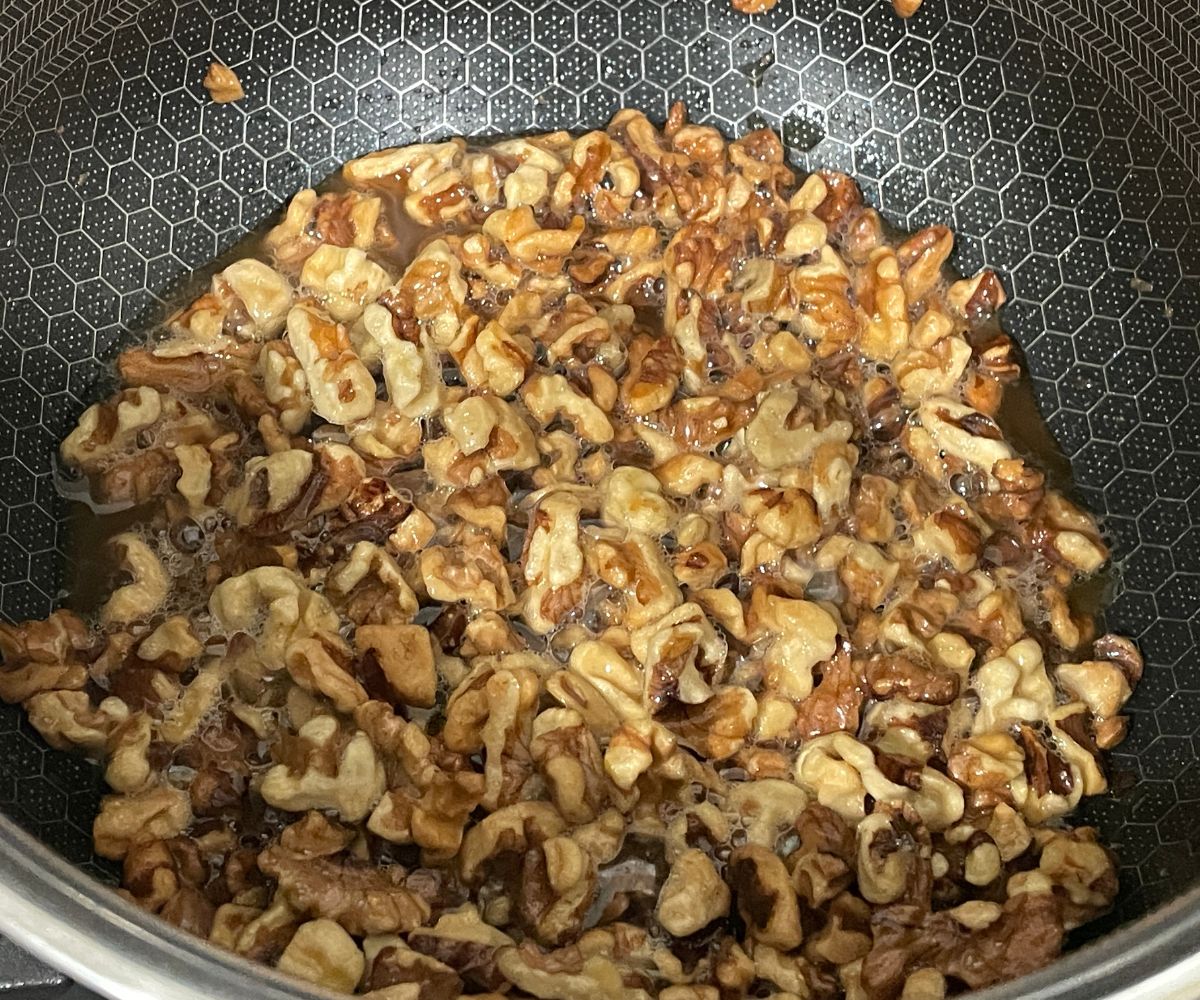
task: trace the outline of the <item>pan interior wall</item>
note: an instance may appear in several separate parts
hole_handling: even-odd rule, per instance
[[[1121,855],[1123,895],[1109,928],[1200,882],[1200,648],[1200,182],[1123,96],[1041,29],[988,0],[927,0],[916,18],[903,23],[879,0],[788,0],[752,21],[720,2],[461,3],[454,6],[325,0],[158,0],[62,70],[7,128],[0,143],[0,614],[9,620],[44,616],[56,602],[64,574],[66,505],[55,496],[49,457],[82,408],[102,393],[117,343],[145,328],[203,265],[272,213],[293,192],[368,149],[460,134],[482,135],[597,126],[625,104],[662,119],[671,100],[685,100],[693,117],[734,134],[764,122],[780,130],[798,168],[835,167],[859,177],[867,197],[898,227],[944,222],[959,235],[953,265],[965,274],[987,265],[1001,273],[1010,295],[1004,321],[1026,351],[1042,413],[1072,463],[1081,498],[1104,518],[1119,565],[1119,592],[1106,624],[1141,641],[1148,668],[1133,703],[1132,735],[1111,759],[1114,793],[1086,811]],[[0,808],[78,864],[109,873],[90,853],[90,826],[103,786],[94,767],[45,747],[15,707],[0,710]],[[224,107],[209,103],[199,81],[214,56],[233,66],[246,85],[247,99]]]

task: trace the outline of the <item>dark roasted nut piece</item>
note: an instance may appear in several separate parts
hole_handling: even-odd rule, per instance
[[[1063,928],[1056,901],[1050,893],[1024,893],[1008,898],[996,920],[974,932],[956,920],[953,913],[946,911],[934,913],[915,905],[894,906],[878,912],[873,921],[873,946],[862,965],[862,985],[868,997],[895,1000],[900,996],[907,973],[922,966],[934,968],[946,975],[956,977],[972,989],[979,989],[1036,970],[1051,962],[1061,948]]]
[[[398,866],[364,867],[349,860],[344,862],[292,853],[281,845],[275,845],[262,852],[258,861],[260,869],[278,882],[278,892],[297,913],[334,920],[354,935],[390,933],[410,930],[425,923],[430,915],[430,905],[423,896],[409,887],[410,874]]]

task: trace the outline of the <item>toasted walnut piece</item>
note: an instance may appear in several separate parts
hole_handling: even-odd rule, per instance
[[[913,807],[925,825],[932,830],[943,830],[962,817],[964,806],[962,789],[943,774],[927,766],[919,768],[910,780],[911,784],[901,785],[889,779],[878,767],[872,750],[846,733],[833,733],[808,741],[801,749],[796,761],[795,773],[798,782],[816,794],[818,802],[833,809],[850,822],[863,818],[865,796],[870,794],[876,801],[898,806],[907,803]]]
[[[747,926],[748,934],[761,943],[785,951],[798,947],[803,937],[796,894],[792,887],[784,864],[771,850],[757,845],[748,845],[734,849],[729,858],[728,877],[736,896],[738,911]]]
[[[557,417],[570,421],[577,435],[593,443],[607,443],[613,439],[614,431],[608,415],[586,396],[581,393],[562,375],[534,374],[526,383],[522,390],[522,398],[530,413],[545,426]]]
[[[682,595],[664,558],[661,547],[652,539],[639,533],[628,532],[622,542],[618,533],[602,533],[589,529],[588,534],[593,542],[586,548],[589,562],[596,576],[624,597],[624,623],[630,628],[642,628],[658,620],[682,603]]]
[[[487,860],[505,853],[514,852],[522,856],[527,850],[563,833],[565,824],[552,805],[542,802],[524,801],[495,810],[467,832],[458,856],[459,869],[462,879],[469,884],[477,881]]]
[[[407,943],[410,947],[434,958],[455,970],[467,985],[484,990],[497,990],[506,982],[496,967],[496,955],[500,949],[513,945],[512,938],[483,922],[475,906],[468,904],[457,909],[443,913],[432,927],[423,927],[410,932]]]
[[[355,632],[355,644],[360,653],[372,655],[385,676],[394,695],[400,703],[428,708],[433,706],[436,694],[437,680],[433,650],[428,630],[418,625],[362,625]]]
[[[1000,917],[976,932],[963,927],[949,912],[931,913],[917,906],[893,907],[874,927],[874,944],[862,967],[862,984],[869,997],[899,996],[906,976],[917,967],[935,968],[948,977],[958,978],[971,989],[977,989],[1036,970],[1052,961],[1061,950],[1063,930],[1054,898],[1049,892],[1014,895],[1004,905]]]
[[[795,389],[780,387],[769,391],[760,401],[755,415],[745,429],[746,445],[751,455],[764,467],[771,470],[800,465],[808,461],[819,446],[828,442],[844,442],[849,440],[853,428],[849,421],[835,419],[819,431],[812,422],[802,423],[790,430],[789,418],[799,403],[799,394]]]
[[[246,904],[224,903],[216,909],[208,938],[211,943],[231,951],[235,950],[239,938],[252,921],[261,916],[263,911],[258,907]]]
[[[600,748],[581,715],[572,709],[549,709],[537,715],[533,724],[530,752],[549,789],[551,797],[563,818],[572,823],[586,823],[594,819],[604,803],[607,791]]]
[[[37,693],[28,698],[24,706],[31,724],[49,744],[57,749],[66,749],[77,747],[94,754],[100,754],[104,749],[114,729],[129,716],[128,705],[116,698],[106,698],[98,707],[93,705],[87,693],[81,690],[57,690]]]
[[[894,903],[904,897],[918,901],[928,894],[931,880],[930,856],[931,848],[928,834],[922,829],[915,813],[883,807],[865,817],[856,830],[857,839],[856,868],[859,893],[869,902],[875,904]]]
[[[860,348],[866,357],[875,362],[890,363],[907,343],[909,335],[908,305],[896,253],[889,248],[879,247],[871,251],[858,292],[861,314]]]
[[[385,787],[385,776],[368,737],[363,733],[355,731],[339,750],[338,721],[330,716],[317,716],[300,727],[298,735],[304,754],[304,770],[297,774],[288,764],[278,764],[267,772],[259,789],[262,798],[276,808],[297,811],[312,809],[333,809],[346,822],[357,822],[365,818],[382,795]]]
[[[585,563],[579,524],[583,508],[580,498],[568,490],[552,490],[538,497],[530,516],[521,563],[526,588],[523,597],[523,616],[528,625],[539,633],[548,633],[568,614],[582,602],[585,592]]]
[[[677,937],[685,937],[700,930],[716,919],[728,913],[731,898],[729,889],[721,879],[708,856],[702,850],[690,849],[676,859],[659,894],[656,911],[657,920],[667,932]]]
[[[724,669],[727,647],[698,604],[688,603],[679,606],[657,621],[634,630],[630,636],[630,648],[644,667],[645,684],[643,698],[652,716],[674,701],[689,705],[697,705],[709,700],[713,694],[711,685],[724,679]]]
[[[152,736],[152,719],[146,713],[140,712],[133,715],[117,726],[108,739],[109,762],[105,770],[105,780],[114,791],[125,793],[133,793],[145,787],[150,780],[151,770],[148,752]]]
[[[129,795],[105,797],[93,825],[93,837],[96,850],[100,856],[118,860],[124,857],[134,845],[157,840],[165,840],[180,835],[193,820],[187,793],[170,787],[158,786]]]
[[[937,969],[917,969],[906,977],[899,1000],[944,1000],[947,990],[947,984],[944,976]],[[910,16],[920,4],[920,0],[894,0],[894,6],[902,17]],[[903,12],[910,7],[909,13]]]
[[[242,85],[237,75],[229,67],[215,60],[209,65],[202,82],[214,102],[220,104],[233,102],[242,99],[245,95]]]
[[[332,423],[343,425],[366,418],[373,412],[375,404],[375,383],[369,371],[357,357],[343,326],[324,316],[312,306],[300,304],[292,308],[287,315],[287,340],[305,375],[314,411]]]
[[[1107,911],[1114,902],[1118,887],[1116,872],[1111,852],[1096,840],[1096,832],[1093,828],[1084,827],[1069,831],[1041,830],[1037,836],[1042,844],[1037,872],[1046,878],[1064,898],[1064,918],[1066,929],[1072,929]]]
[[[579,960],[575,966],[562,969],[543,962],[540,954],[528,947],[514,947],[501,950],[497,958],[498,967],[505,978],[523,992],[543,1000],[593,1000],[600,995],[613,1000],[650,1000],[650,995],[645,989],[625,986],[619,967],[609,958],[602,955],[595,955]]]
[[[1078,663],[1064,663],[1055,667],[1055,677],[1070,695],[1084,703],[1095,716],[1102,719],[1117,715],[1132,693],[1127,677],[1118,665],[1110,661],[1091,660]]]
[[[1030,722],[1045,719],[1056,704],[1054,689],[1045,669],[1042,650],[1034,639],[1024,639],[1008,648],[1004,655],[991,658],[976,670],[971,684],[979,696],[980,706],[975,718],[973,733],[994,732],[1013,720]]]
[[[642,672],[609,643],[589,639],[578,643],[570,653],[569,670],[556,672],[546,681],[547,690],[562,704],[579,712],[586,721],[590,729],[600,737],[610,736],[626,721],[648,721],[648,713],[642,701],[643,679]]]
[[[616,466],[602,481],[601,517],[607,525],[641,533],[653,537],[661,536],[671,529],[677,517],[673,504],[663,496],[660,482],[650,471],[629,466]]]
[[[664,336],[655,337],[642,333],[634,337],[628,348],[628,370],[621,380],[620,399],[634,416],[646,416],[668,405],[674,397],[683,367],[683,363],[672,338]]]
[[[819,907],[833,899],[853,881],[855,870],[855,835],[842,817],[832,809],[817,803],[811,803],[797,815],[795,824],[801,845],[786,859],[792,871],[792,881],[799,896],[813,907]]]
[[[91,635],[81,619],[67,610],[57,610],[44,621],[31,621],[18,624],[0,623],[0,652],[3,656],[3,667],[0,671],[0,698],[9,703],[22,702],[37,694],[55,691],[77,690],[84,687],[89,675],[83,661],[92,644]]]
[[[815,602],[787,598],[771,595],[761,586],[752,591],[747,624],[756,634],[774,636],[764,658],[766,669],[764,683],[768,688],[796,701],[809,697],[813,687],[813,667],[832,658],[836,652],[837,624],[831,615]]]
[[[262,566],[222,581],[213,590],[209,600],[209,611],[216,625],[230,638],[240,631],[255,635],[255,651],[273,672],[286,662],[288,649],[296,639],[312,635],[320,636],[334,648],[338,648],[340,620],[326,599],[308,588],[296,571],[279,566]]]
[[[300,274],[300,285],[315,296],[332,319],[341,323],[350,323],[360,316],[367,304],[377,299],[391,281],[386,271],[368,258],[363,250],[355,247],[338,247],[323,243],[306,260]]]
[[[120,555],[120,568],[132,577],[132,581],[114,591],[100,612],[102,624],[109,626],[131,623],[147,618],[162,605],[170,589],[170,582],[159,558],[140,536],[132,532],[124,532],[115,537],[110,544]]]
[[[463,982],[455,970],[434,958],[412,949],[397,935],[368,937],[363,943],[367,966],[362,984],[368,995],[404,984],[415,989],[414,1000],[456,1000],[462,992]]]
[[[347,557],[332,567],[325,581],[326,593],[335,599],[340,599],[343,613],[360,625],[406,623],[418,612],[417,598],[396,561],[384,548],[369,541],[359,541],[354,544]]]
[[[504,560],[489,537],[482,532],[473,531],[461,534],[461,544],[450,546],[436,546],[427,548],[420,553],[420,572],[429,596],[435,600],[450,602],[465,600],[475,608],[496,611],[509,607],[515,599]]]
[[[277,900],[283,900],[291,913],[334,920],[352,935],[384,934],[410,930],[427,922],[431,913],[429,902],[409,885],[409,875],[400,866],[376,864],[368,867],[354,861],[340,862],[330,858],[316,858],[293,854],[276,844],[262,852],[257,861],[262,872],[278,882]]]
[[[536,672],[526,666],[514,664],[510,667],[502,659],[491,663],[482,658],[476,660],[473,669],[454,691],[446,705],[446,722],[442,735],[447,747],[455,752],[470,753],[483,749],[486,781],[484,805],[491,810],[514,799],[524,779],[523,768],[513,768],[512,754],[519,752],[527,759],[523,749],[527,746],[540,686]]]
[[[352,993],[362,977],[365,965],[363,953],[342,927],[332,920],[320,919],[301,924],[276,963],[281,971],[336,992]]]

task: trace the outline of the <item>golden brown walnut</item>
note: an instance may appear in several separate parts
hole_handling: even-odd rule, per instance
[[[177,789],[160,786],[130,795],[105,797],[93,826],[93,834],[96,850],[101,856],[114,859],[123,858],[134,845],[157,840],[166,840],[182,833],[191,821],[192,817],[187,794]]]
[[[698,931],[728,912],[731,891],[721,879],[708,856],[698,849],[690,849],[676,859],[659,895],[656,912],[657,919],[664,929],[676,937],[685,937]]]
[[[425,923],[430,913],[429,903],[409,887],[406,869],[393,865],[365,867],[350,860],[343,862],[329,858],[313,858],[289,852],[279,844],[260,853],[258,863],[263,873],[278,881],[277,893],[295,912],[334,921],[352,935],[391,933],[410,930]]]
[[[242,85],[237,75],[229,67],[218,61],[214,61],[209,65],[202,82],[214,102],[219,104],[228,103],[242,99],[245,95]]]
[[[399,703],[428,708],[434,705],[437,686],[437,679],[433,649],[428,630],[419,625],[362,625],[355,632],[355,643],[360,655],[372,657],[384,675],[393,695]]]
[[[773,851],[757,845],[748,845],[734,850],[730,856],[728,877],[737,901],[738,912],[746,923],[749,935],[765,945],[787,951],[799,946],[803,938],[797,898],[783,863]]]
[[[319,919],[304,923],[297,930],[278,960],[277,966],[282,971],[335,992],[352,993],[362,976],[365,962],[362,952],[347,932],[335,922],[327,919]]]

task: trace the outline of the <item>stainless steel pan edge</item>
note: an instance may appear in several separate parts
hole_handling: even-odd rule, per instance
[[[334,994],[313,990],[272,970],[226,953],[140,910],[51,851],[6,818],[0,816],[0,868],[6,876],[0,883],[0,926],[22,946],[86,986],[113,1000],[300,1000],[331,1000]],[[1196,1000],[1200,994],[1200,889],[1195,889],[1102,940],[1073,951],[1048,968],[1009,983],[973,994],[971,1000]]]

